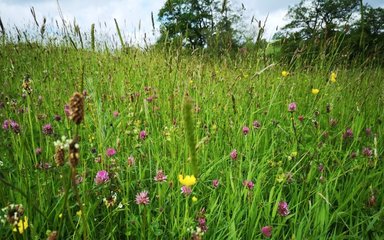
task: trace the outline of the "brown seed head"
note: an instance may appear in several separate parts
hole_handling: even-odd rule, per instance
[[[76,91],[70,99],[70,104],[69,102],[70,108],[70,118],[76,123],[74,124],[79,124],[83,121],[84,117],[84,98],[82,94]]]
[[[57,231],[53,231],[49,233],[47,240],[54,240],[58,239],[58,232]]]
[[[64,161],[65,155],[64,149],[63,149],[59,146],[57,147],[56,148],[56,149],[54,157],[55,161],[57,165],[58,166],[62,166],[64,165]]]
[[[77,137],[72,140],[72,141],[69,145],[69,162],[71,167],[75,168],[78,164],[80,156],[79,151],[78,137]]]

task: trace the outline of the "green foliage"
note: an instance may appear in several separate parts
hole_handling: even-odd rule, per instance
[[[288,16],[291,20],[275,37],[280,39],[282,49],[283,57],[292,61],[299,55],[303,56],[310,61],[311,58],[316,61],[316,56],[323,55],[328,58],[333,58],[335,53],[340,54],[344,57],[345,63],[358,59],[362,62],[371,62],[380,63],[383,59],[378,53],[384,49],[383,38],[383,10],[380,8],[373,8],[368,5],[363,5],[362,1],[354,0],[339,0],[335,1],[325,0],[304,0],[289,9]],[[356,15],[361,17],[356,19]]]
[[[208,48],[213,50],[217,50],[221,52],[236,50],[238,46],[237,31],[234,27],[240,18],[239,15],[235,14],[230,5],[229,1],[224,1],[220,5],[219,1],[209,0],[168,0],[160,10],[158,16],[161,26],[161,35],[157,42],[160,44],[166,44],[170,43],[194,49],[199,48]]]

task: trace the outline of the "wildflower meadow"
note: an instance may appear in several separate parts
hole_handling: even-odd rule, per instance
[[[179,48],[163,47],[113,49],[94,38],[80,38],[75,32],[71,38],[59,38],[55,41],[24,41],[3,37],[0,48],[0,121],[0,239],[278,239],[384,239],[384,183],[383,142],[384,68],[338,61],[337,54],[319,57],[314,65],[297,58],[294,63],[263,58],[250,52],[233,56],[211,57],[201,51],[184,51]]]

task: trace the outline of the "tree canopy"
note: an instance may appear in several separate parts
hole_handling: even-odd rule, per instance
[[[221,48],[230,48],[237,45],[236,35],[237,31],[234,26],[239,19],[239,17],[231,8],[229,1],[225,0],[221,2],[214,0],[167,0],[164,5],[160,10],[158,14],[158,18],[161,24],[161,35],[158,42],[178,42],[185,46],[193,48],[203,48],[213,46]]]
[[[343,51],[351,57],[355,57],[359,54],[364,57],[377,57],[380,51],[384,51],[384,12],[382,8],[374,8],[360,0],[301,0],[299,4],[289,7],[288,16],[290,21],[275,37],[282,40],[282,51],[292,57],[296,53],[298,48],[302,52],[309,53],[309,57],[320,54],[318,52],[329,53],[333,53]]]

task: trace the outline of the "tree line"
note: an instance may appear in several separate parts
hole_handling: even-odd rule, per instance
[[[158,13],[158,19],[160,23],[160,37],[157,44],[176,45],[188,49],[203,49],[221,54],[230,52],[236,53],[247,48],[257,51],[268,47],[278,49],[277,54],[280,58],[293,59],[298,56],[310,59],[320,55],[327,57],[341,56],[347,60],[359,59],[364,60],[370,60],[381,63],[384,61],[384,11],[381,7],[375,8],[361,0],[301,0],[298,4],[289,7],[287,16],[290,22],[274,35],[272,42],[267,43],[263,36],[265,25],[261,21],[257,21],[258,31],[255,36],[251,36],[248,29],[242,28],[244,4],[236,9],[229,0],[167,0]]]

